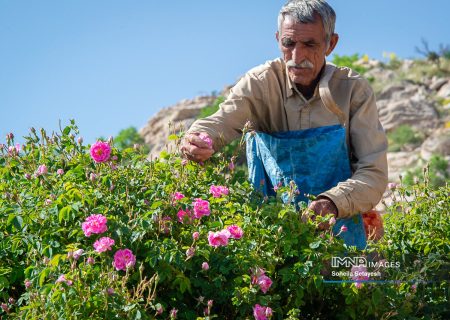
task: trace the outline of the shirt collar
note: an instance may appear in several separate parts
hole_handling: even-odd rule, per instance
[[[319,85],[323,84],[325,85],[329,85],[322,82],[326,79],[328,74],[333,71],[334,64],[331,63],[326,61],[325,66],[320,78],[319,82],[316,87],[314,93],[313,97],[310,99],[313,99],[319,96]],[[306,100],[303,96],[298,90],[295,85],[290,78],[288,72],[288,70],[285,63],[284,64],[286,79],[287,86],[286,87],[286,95],[288,98],[292,96],[295,92],[302,98],[306,101]]]

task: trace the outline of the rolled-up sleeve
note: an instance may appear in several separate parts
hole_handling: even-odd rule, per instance
[[[264,113],[264,88],[265,82],[260,80],[255,74],[247,73],[231,90],[225,101],[221,103],[218,111],[212,115],[202,119],[196,120],[186,133],[205,132],[213,139],[213,147],[216,152],[241,135],[246,122],[249,121],[252,123],[252,128],[255,129],[258,124],[254,119],[259,119],[265,115],[261,114]]]
[[[336,205],[338,209],[338,218],[344,218],[352,216],[360,212],[364,212],[373,208],[381,199],[387,184],[388,170],[386,153],[387,151],[387,138],[378,117],[378,113],[374,94],[366,80],[361,79],[358,87],[353,94],[351,102],[350,117],[349,123],[350,145],[352,156],[354,160],[351,164],[353,173],[352,178],[340,183],[335,187],[321,194],[323,196],[330,198]]]

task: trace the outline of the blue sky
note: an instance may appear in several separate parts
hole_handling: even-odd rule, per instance
[[[278,11],[285,1],[273,0],[229,0],[225,1],[197,0],[193,1],[109,0],[49,1],[0,0],[0,142],[4,142],[7,132],[13,132],[20,143],[22,135],[27,135],[30,127],[57,130],[59,118],[65,124],[74,117],[87,144],[101,136],[116,135],[121,129],[131,126],[142,128],[149,118],[162,108],[174,104],[180,100],[219,91],[255,65],[280,56],[274,36]],[[437,49],[440,43],[450,44],[450,0],[422,0],[328,0],[337,13],[336,31],[341,37],[335,52],[340,55],[358,53],[381,59],[383,52],[394,52],[401,58],[419,57],[414,48],[419,45],[422,37],[428,40],[431,49]]]

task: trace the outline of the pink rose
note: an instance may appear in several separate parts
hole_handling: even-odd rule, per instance
[[[111,248],[115,243],[116,242],[112,239],[108,237],[103,237],[95,241],[93,245],[96,252],[100,253],[103,252],[110,250],[111,250]]]
[[[194,256],[195,252],[195,248],[191,247],[188,250],[187,248],[186,254],[187,258],[192,258]]]
[[[113,295],[115,291],[114,290],[113,288],[108,288],[106,291],[107,295],[109,295],[109,296]]]
[[[39,166],[36,172],[36,176],[38,176],[43,175],[48,173],[48,169],[46,165],[44,164]]]
[[[192,234],[193,240],[198,240],[199,238],[199,232],[195,232]]]
[[[387,187],[389,188],[387,189],[394,190],[397,188],[397,183],[391,182],[392,183],[388,183]]]
[[[174,192],[176,193],[172,194],[172,199],[177,200],[181,200],[179,199],[185,198],[184,194],[183,194],[180,192]]]
[[[170,314],[170,319],[173,320],[171,319],[175,319],[177,318],[177,314],[178,310],[174,308],[174,309],[171,310],[169,316]]]
[[[75,250],[72,255],[72,256],[74,260],[78,260],[84,252],[84,250],[82,249],[77,249],[79,250]]]
[[[182,210],[179,210],[177,214],[178,221],[182,223],[188,223],[188,224],[192,223],[193,219],[193,216],[190,210],[188,208],[186,211]]]
[[[257,278],[257,283],[260,287],[261,291],[264,293],[266,293],[271,286],[272,284],[272,280],[268,277],[265,275],[263,275]]]
[[[340,232],[345,232],[349,229],[344,225],[342,227],[341,225]]]
[[[60,168],[60,169],[57,170],[57,174],[59,175],[63,175],[64,174],[64,170]]]
[[[210,245],[214,247],[225,246],[228,244],[228,240],[230,236],[230,234],[228,230],[223,230],[216,232],[211,232],[211,230],[208,234],[208,240]]]
[[[209,148],[212,148],[213,144],[213,142],[211,138],[210,138],[208,134],[204,133],[200,133],[199,136],[199,138],[203,140],[205,142],[206,142]]]
[[[224,195],[228,195],[229,191],[229,189],[225,186],[219,186],[211,185],[210,188],[210,192],[215,198],[219,198]]]
[[[335,217],[331,217],[329,221],[329,225],[332,226],[336,223],[336,221]]]
[[[109,144],[106,142],[98,141],[92,145],[90,149],[90,154],[94,161],[98,163],[105,162],[109,160],[111,152],[111,148]]]
[[[116,269],[117,270],[125,270],[134,266],[136,261],[136,257],[133,254],[131,250],[127,249],[123,249],[117,251],[114,256],[114,260],[113,265]]]
[[[196,198],[194,202],[192,204],[194,207],[194,217],[199,219],[203,216],[209,216],[210,214],[210,210],[209,203],[207,200],[203,200],[199,198]]]
[[[228,226],[227,229],[230,233],[231,236],[230,237],[235,239],[239,239],[242,238],[243,234],[243,231],[239,226],[235,225],[230,225],[232,226]]]
[[[258,304],[256,304],[253,308],[253,313],[255,320],[268,320],[272,315],[272,309],[268,307],[261,306]]]
[[[86,236],[88,237],[92,234],[100,234],[106,231],[107,231],[107,218],[100,214],[94,214],[90,216],[82,223],[82,228],[85,235]]]
[[[203,262],[202,265],[202,270],[207,271],[209,268],[209,264],[207,262]]]
[[[88,257],[86,261],[87,264],[92,265],[96,262],[95,261],[94,258],[90,257]]]
[[[26,279],[24,283],[26,289],[27,287],[27,289],[32,286],[32,282],[30,280]]]
[[[74,283],[70,280],[68,280],[66,279],[64,274],[63,274],[58,277],[58,279],[54,282],[57,283],[66,283],[66,285],[70,286]]]

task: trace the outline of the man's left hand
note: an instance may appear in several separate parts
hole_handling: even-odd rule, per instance
[[[309,209],[315,212],[316,215],[325,216],[328,214],[332,214],[337,218],[338,214],[338,210],[334,202],[327,198],[323,197],[319,198],[311,203],[308,208]],[[319,225],[319,229],[324,230],[329,228],[329,224],[327,223],[320,223]]]

